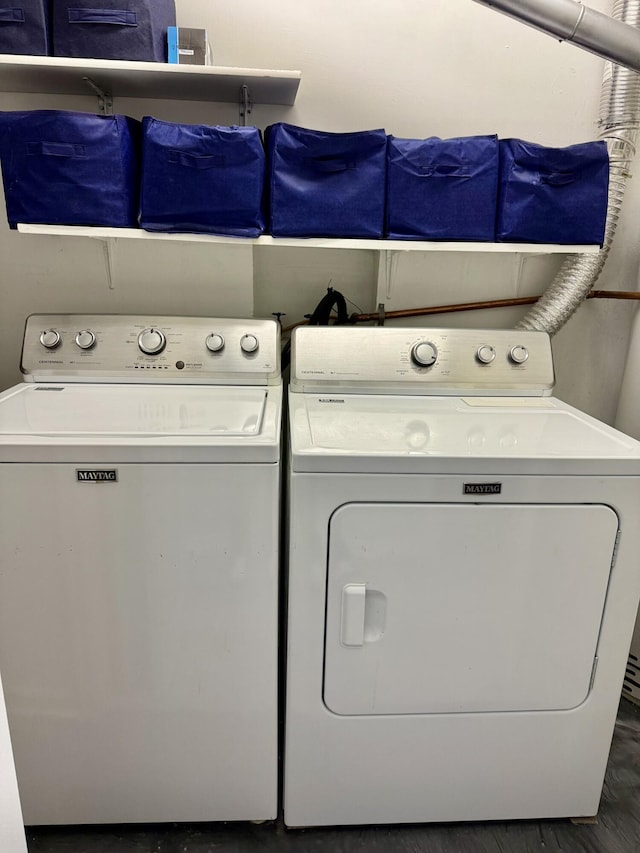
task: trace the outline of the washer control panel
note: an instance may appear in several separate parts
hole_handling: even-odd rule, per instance
[[[512,330],[428,329],[399,327],[309,327],[296,328],[292,341],[291,389],[295,391],[339,389],[363,393],[391,393],[544,396],[550,394],[554,384],[554,373],[550,337],[544,332]]]
[[[274,384],[280,380],[280,346],[279,325],[273,320],[153,316],[149,317],[117,315],[32,315],[27,319],[24,336],[21,369],[28,381],[79,381],[182,382],[206,384]]]

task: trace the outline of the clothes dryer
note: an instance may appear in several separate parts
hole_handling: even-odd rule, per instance
[[[32,315],[26,323],[22,363],[25,381],[0,395],[0,662],[25,822],[29,824],[259,820],[274,818],[277,812],[277,719],[278,563],[281,398],[278,325],[272,321],[139,316]]]
[[[288,646],[283,815],[288,826],[490,820],[590,816],[597,812],[639,595],[640,444],[551,396],[554,377],[549,336],[541,332],[392,328],[303,327],[294,332],[290,397],[288,608]]]

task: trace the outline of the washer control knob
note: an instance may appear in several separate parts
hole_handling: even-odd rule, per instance
[[[166,345],[166,338],[163,332],[154,328],[147,328],[138,335],[138,345],[140,350],[146,354],[153,355],[161,353],[164,349]]]
[[[411,358],[414,363],[421,367],[430,367],[436,362],[438,354],[436,346],[432,343],[428,341],[419,341],[412,346],[411,353]]]
[[[96,344],[96,337],[94,331],[87,329],[85,329],[78,332],[75,338],[75,342],[78,347],[83,350],[90,350]]]
[[[213,353],[221,352],[224,348],[225,344],[225,341],[223,336],[217,333],[211,333],[206,339],[206,346],[209,351]]]
[[[253,354],[257,352],[259,348],[259,342],[256,336],[252,334],[244,334],[240,341],[240,346],[242,351],[247,354]]]
[[[522,364],[528,360],[529,353],[526,347],[522,345],[515,345],[510,349],[509,354],[509,358],[513,363],[518,364]]]
[[[54,329],[49,329],[42,332],[40,336],[40,343],[46,348],[52,350],[59,346],[61,342],[61,337],[58,331]]]
[[[483,364],[487,365],[494,361],[496,356],[496,352],[494,347],[490,345],[481,345],[478,349],[476,353],[476,357],[479,362]]]

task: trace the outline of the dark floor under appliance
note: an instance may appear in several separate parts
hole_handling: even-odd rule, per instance
[[[640,850],[640,708],[623,699],[619,711],[598,819],[593,825],[576,825],[564,820],[480,824],[430,825],[293,830],[286,830],[280,822],[262,825],[240,824],[142,825],[130,826],[33,828],[27,830],[29,853],[183,853],[318,853],[325,850],[334,853],[501,853],[633,853]]]

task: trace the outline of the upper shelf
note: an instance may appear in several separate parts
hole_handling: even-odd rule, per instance
[[[241,86],[248,85],[253,103],[273,104],[290,106],[294,104],[301,77],[301,71],[206,66],[171,65],[163,63],[12,55],[0,54],[0,91],[22,93],[40,93],[82,95],[93,94],[83,78],[88,77],[104,91],[118,97],[191,100],[237,103]]]
[[[27,224],[17,224],[19,233],[101,239],[132,239],[206,243],[242,246],[252,245],[256,246],[371,250],[376,251],[463,252],[545,254],[595,254],[601,249],[596,245],[571,245],[473,242],[429,242],[380,239],[308,238],[290,238],[263,236],[254,239],[227,237],[207,234],[150,232],[141,229]]]

